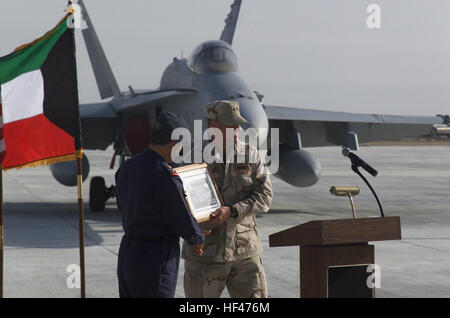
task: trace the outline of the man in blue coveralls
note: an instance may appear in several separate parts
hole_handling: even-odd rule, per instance
[[[189,210],[185,202],[183,185],[179,176],[173,172],[168,163],[173,161],[172,150],[178,141],[171,140],[171,134],[173,130],[179,127],[189,128],[182,117],[175,113],[163,112],[158,118],[158,122],[153,126],[149,147],[123,163],[115,175],[117,188],[117,205],[122,215],[123,228],[125,233],[122,239],[119,251],[117,272],[119,283],[119,291],[120,297],[141,297],[172,298],[175,292],[178,274],[180,254],[179,240],[180,236],[193,247],[198,255],[202,254],[204,235]]]

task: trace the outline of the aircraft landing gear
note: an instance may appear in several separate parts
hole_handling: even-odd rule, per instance
[[[96,176],[91,179],[90,183],[89,198],[89,202],[90,210],[96,212],[104,211],[106,202],[110,198],[115,197],[116,193],[116,189],[114,184],[107,188],[105,182],[104,177]]]

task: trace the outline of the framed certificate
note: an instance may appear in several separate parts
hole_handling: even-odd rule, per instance
[[[208,164],[204,163],[202,164],[195,164],[179,167],[173,169],[180,177],[183,182],[184,189],[186,193],[186,200],[192,214],[199,223],[208,221],[210,214],[223,205],[223,202],[209,168]]]

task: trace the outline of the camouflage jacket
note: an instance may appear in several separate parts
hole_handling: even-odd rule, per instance
[[[238,142],[235,147],[234,163],[210,163],[212,173],[225,205],[234,207],[238,213],[238,218],[230,217],[227,221],[213,229],[211,234],[205,237],[204,252],[202,256],[195,256],[191,247],[184,241],[182,258],[203,262],[226,262],[239,260],[260,254],[262,250],[254,214],[267,212],[270,208],[273,196],[270,176],[265,173],[265,168],[257,149],[246,144]],[[237,161],[239,155],[241,160]]]

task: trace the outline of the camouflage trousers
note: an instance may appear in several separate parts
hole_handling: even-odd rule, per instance
[[[184,289],[186,298],[219,298],[226,286],[229,293],[232,298],[267,298],[267,288],[266,279],[260,256],[256,256],[242,260],[230,262],[218,263],[209,263],[197,262],[190,260],[185,260]]]

